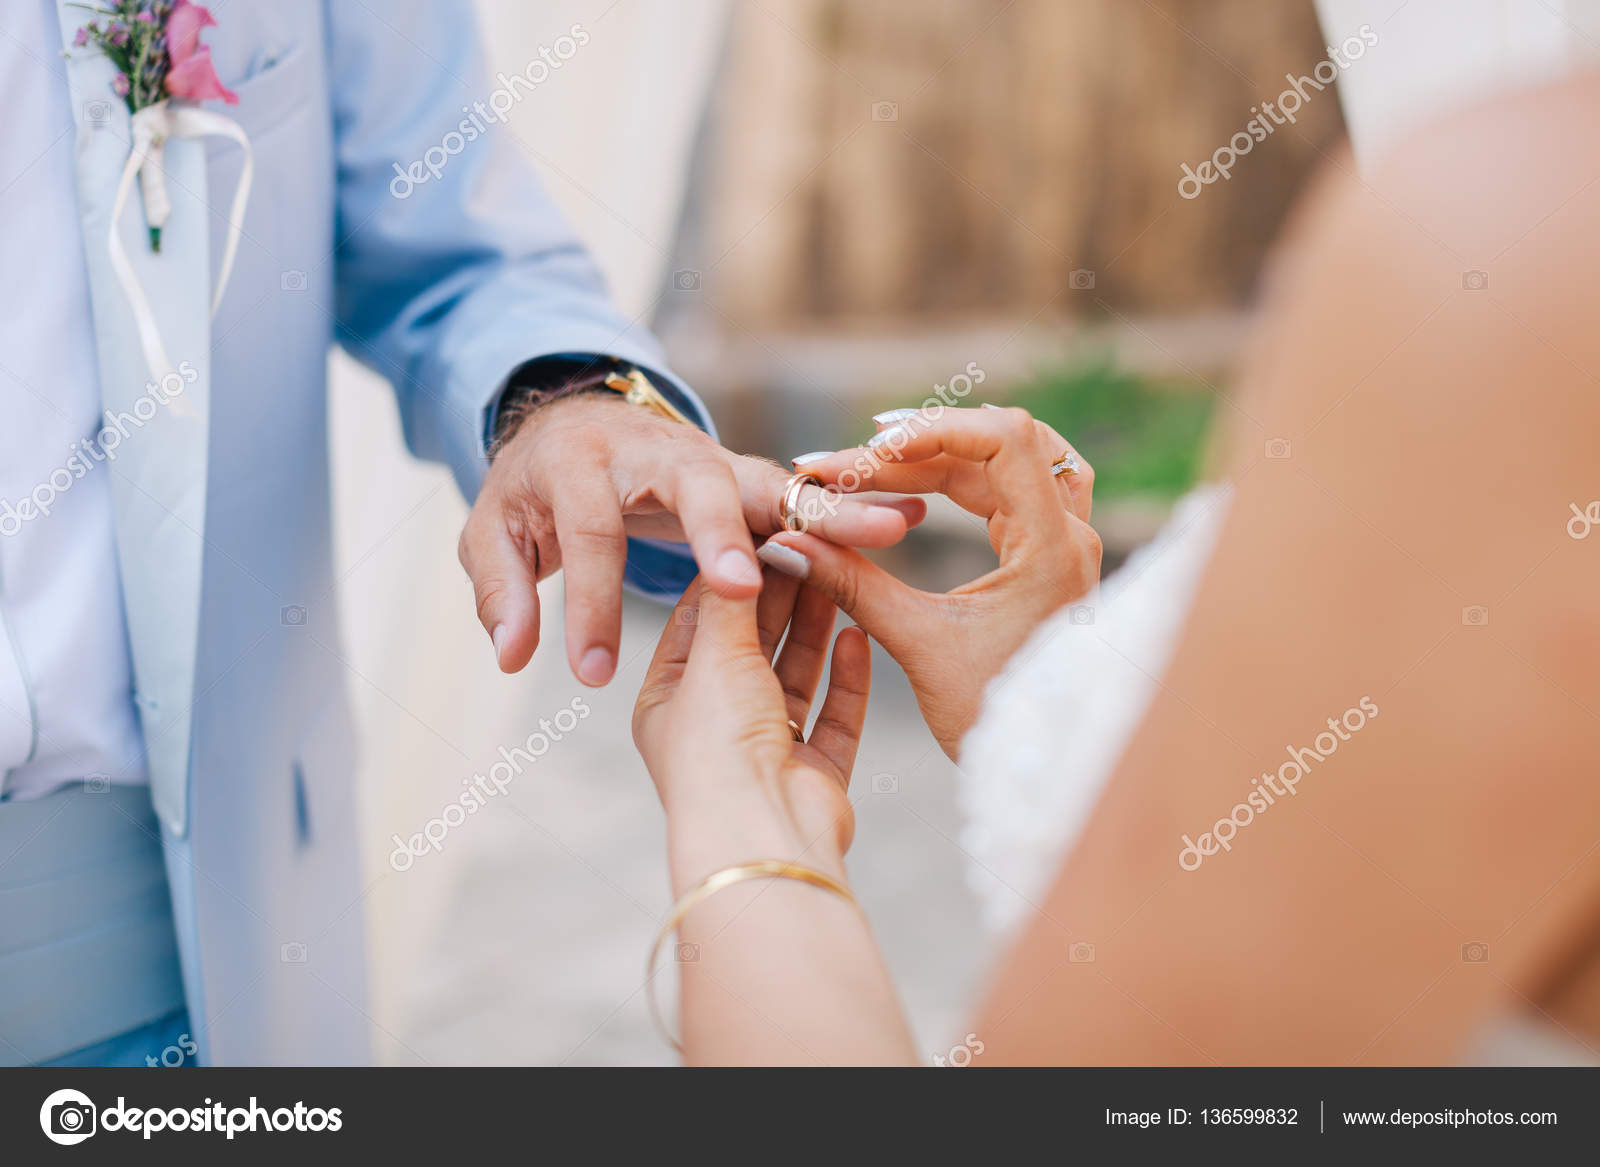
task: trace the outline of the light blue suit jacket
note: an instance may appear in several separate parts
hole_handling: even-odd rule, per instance
[[[239,94],[238,106],[207,105],[236,119],[254,144],[255,180],[233,276],[214,321],[207,308],[243,153],[223,139],[169,141],[165,157],[173,208],[159,254],[151,252],[137,198],[117,225],[174,363],[189,362],[199,378],[182,393],[191,409],[164,409],[120,447],[113,475],[118,554],[155,806],[164,827],[187,996],[202,1058],[215,1063],[362,1063],[370,1057],[351,746],[331,562],[326,353],[335,340],[394,384],[411,450],[449,465],[469,499],[483,480],[488,419],[511,369],[538,355],[606,352],[661,371],[656,343],[616,313],[591,262],[519,158],[510,128],[493,124],[402,199],[395,175],[460,129],[463,108],[490,95],[469,0],[277,0],[227,5],[206,37],[222,80]],[[148,382],[132,313],[106,257],[113,196],[129,147],[128,112],[111,94],[112,65],[94,52],[74,50],[68,66],[77,125],[78,195],[88,254],[103,403],[112,414],[131,409]],[[635,546],[630,581],[665,596],[681,590],[691,571],[681,549]],[[64,44],[88,14],[61,1]],[[698,402],[668,374],[684,405],[705,419]]]

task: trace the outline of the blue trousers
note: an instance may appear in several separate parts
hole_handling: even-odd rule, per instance
[[[195,1045],[191,1036],[187,1009],[180,1008],[166,1017],[66,1055],[37,1064],[56,1067],[132,1067],[149,1066],[173,1068],[194,1064]]]

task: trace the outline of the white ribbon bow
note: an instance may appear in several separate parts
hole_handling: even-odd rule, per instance
[[[159,384],[173,371],[147,298],[123,246],[118,229],[136,174],[140,180],[148,223],[153,229],[162,227],[170,216],[171,206],[166,187],[163,158],[166,139],[173,137],[194,138],[220,135],[238,143],[243,151],[243,161],[229,216],[229,229],[209,313],[214,319],[228,283],[235,258],[253,178],[253,154],[244,129],[225,115],[190,106],[172,106],[165,101],[141,109],[132,116],[132,147],[119,184],[112,211],[108,245],[110,261],[133,311],[145,360],[152,380]]]

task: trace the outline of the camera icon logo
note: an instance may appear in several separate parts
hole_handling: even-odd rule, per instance
[[[871,780],[871,791],[875,794],[892,794],[898,792],[898,777],[889,773],[880,773],[874,775]]]
[[[1484,942],[1474,942],[1463,943],[1461,950],[1461,960],[1466,963],[1487,963],[1489,959],[1489,945]]]
[[[112,115],[112,104],[107,100],[96,99],[84,102],[82,107],[83,119],[89,126],[99,128],[109,125]]]
[[[1087,942],[1079,942],[1072,945],[1069,950],[1069,963],[1095,963],[1096,953],[1095,945]]]
[[[675,959],[680,963],[697,963],[700,958],[700,945],[696,943],[677,943],[675,953]]]
[[[307,946],[302,942],[295,941],[283,944],[280,949],[280,962],[285,963],[299,964],[307,962]]]
[[[1091,605],[1079,604],[1070,606],[1069,613],[1070,624],[1077,626],[1086,626],[1095,624],[1095,610]]]
[[[280,614],[281,623],[287,627],[301,627],[307,625],[307,611],[303,606],[291,605],[282,608]]]
[[[81,1092],[73,1089],[62,1089],[52,1093],[45,1099],[40,1111],[40,1124],[45,1136],[58,1145],[76,1145],[94,1135],[97,1129],[97,1110],[91,1099]]]
[[[874,122],[894,122],[898,120],[899,114],[899,108],[898,103],[885,100],[874,102],[871,107],[871,117]]]
[[[1096,286],[1096,274],[1093,270],[1083,269],[1076,269],[1069,274],[1069,287],[1074,290],[1093,290]]]
[[[295,294],[304,293],[307,289],[307,277],[304,271],[291,269],[281,273],[280,286],[282,291]]]
[[[83,786],[86,793],[97,794],[109,793],[111,783],[108,775],[98,773],[86,775],[83,781]]]
[[[1487,607],[1480,605],[1472,605],[1462,608],[1462,625],[1469,627],[1485,627],[1489,622],[1489,613]]]
[[[1462,279],[1462,286],[1464,290],[1475,291],[1487,290],[1489,283],[1489,277],[1486,271],[1474,269],[1463,272]]]
[[[1264,447],[1264,456],[1271,460],[1288,460],[1292,454],[1291,442],[1285,438],[1273,438],[1266,441]]]
[[[702,275],[698,270],[690,269],[681,269],[673,273],[673,287],[679,291],[699,291],[702,286]]]

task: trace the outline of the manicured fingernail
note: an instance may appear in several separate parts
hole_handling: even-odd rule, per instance
[[[803,553],[789,546],[769,541],[757,549],[757,555],[760,560],[776,570],[799,579],[805,579],[809,573],[809,562]]]
[[[491,639],[495,652],[496,662],[498,665],[503,656],[504,644],[507,636],[504,624],[495,626],[491,633]]]
[[[877,449],[889,444],[908,440],[911,435],[905,426],[896,424],[880,431],[871,437],[865,444],[868,449]]]
[[[801,455],[790,459],[793,466],[801,466],[830,457],[835,451],[818,451]]]
[[[592,686],[599,686],[609,680],[612,674],[614,658],[610,650],[600,647],[595,647],[588,650],[580,660],[578,674],[581,681]]]
[[[880,426],[886,426],[909,418],[917,414],[918,410],[914,408],[900,408],[879,413],[873,417],[873,421]]]
[[[1002,408],[1001,406],[988,402],[981,403],[981,408],[993,410],[998,410]]]
[[[716,571],[724,582],[755,587],[760,587],[760,570],[745,552],[731,549],[721,554],[716,561]]]

